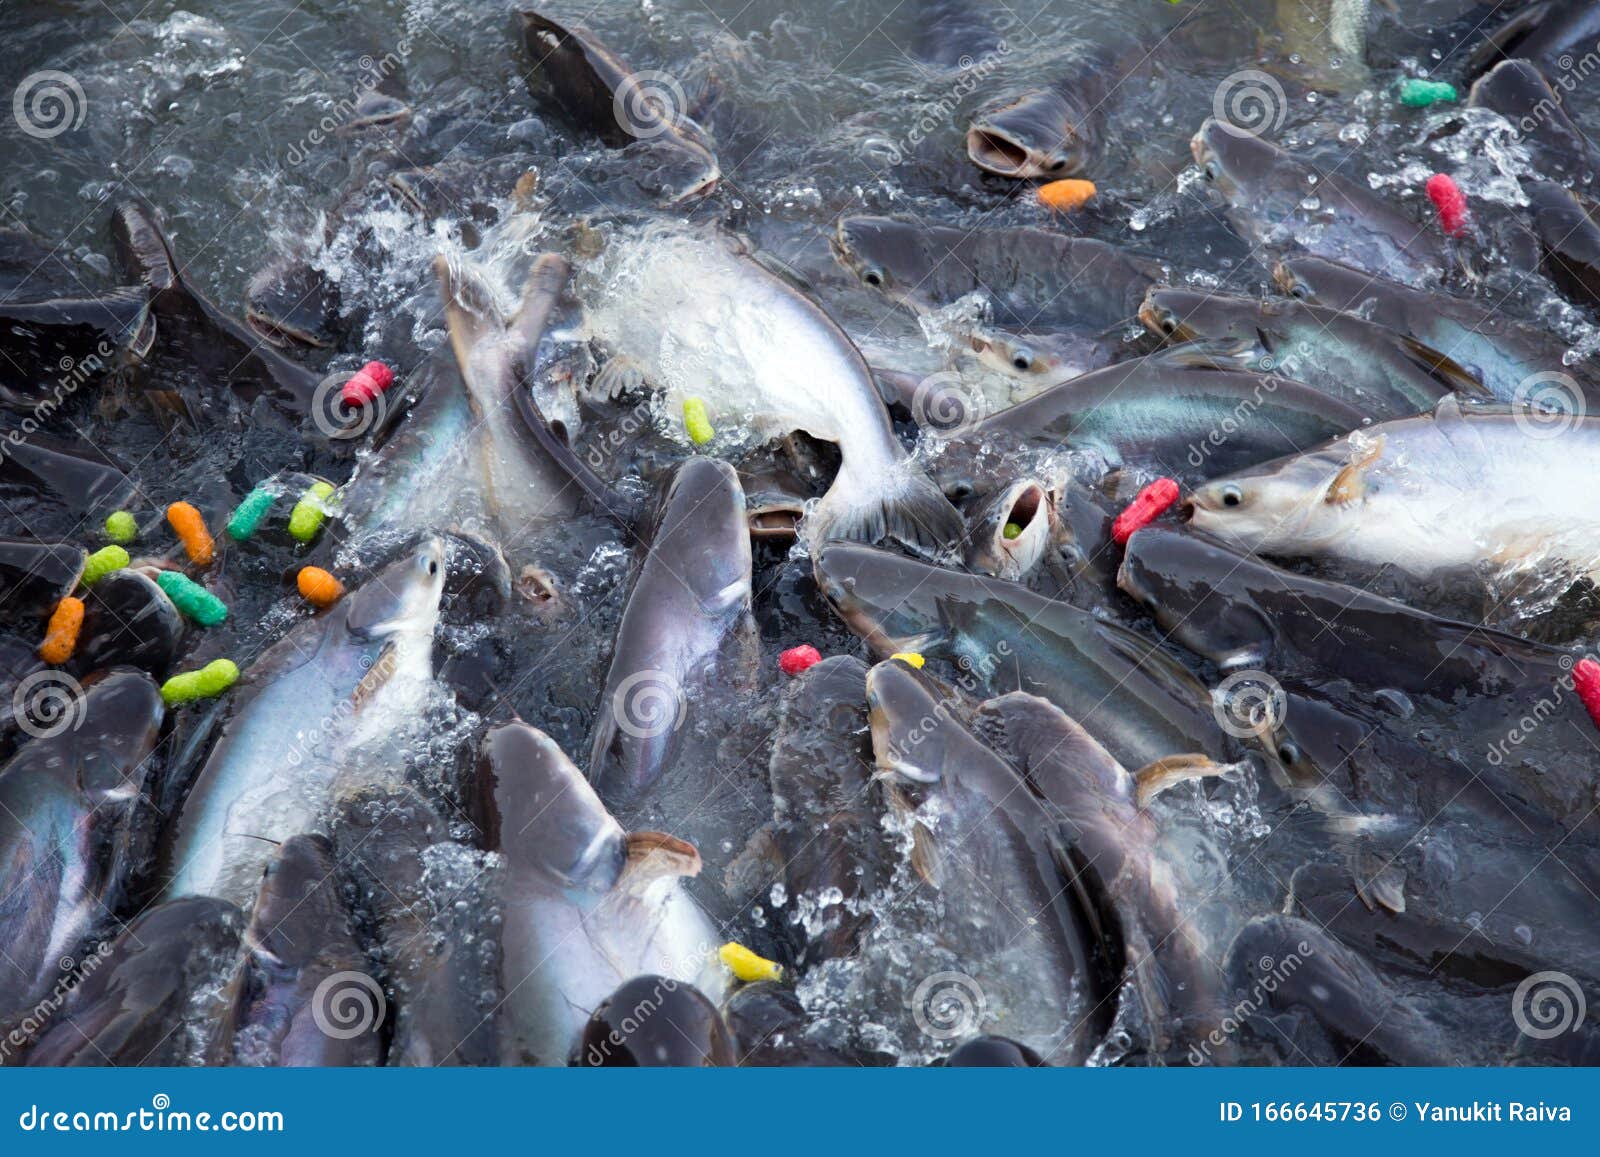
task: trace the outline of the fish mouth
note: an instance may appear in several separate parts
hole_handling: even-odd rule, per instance
[[[1171,309],[1157,305],[1148,299],[1141,306],[1138,317],[1150,332],[1177,341],[1193,341],[1198,337],[1196,331],[1182,323]]]
[[[324,349],[329,347],[329,343],[309,332],[288,322],[270,316],[255,309],[247,309],[244,320],[252,332],[276,348],[285,349],[307,348]]]
[[[966,145],[968,156],[979,168],[997,175],[1015,178],[1065,176],[1079,170],[1070,157],[1058,156],[1052,158],[1027,144],[1005,130],[993,125],[975,125],[968,129]]]

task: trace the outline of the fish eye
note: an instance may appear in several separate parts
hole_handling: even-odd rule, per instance
[[[1173,335],[1176,331],[1177,327],[1175,320],[1170,314],[1162,316],[1160,323],[1160,328],[1163,334],[1169,336]]]
[[[1067,161],[1063,158],[1058,158],[1046,166],[1048,172],[1057,172],[1066,167]]]
[[[885,277],[881,268],[877,267],[869,267],[862,272],[862,279],[865,284],[874,287],[881,287],[884,283]]]
[[[1304,283],[1296,282],[1290,287],[1289,292],[1292,297],[1303,300],[1307,299],[1310,295],[1307,287]]]
[[[1034,365],[1034,356],[1031,350],[1026,347],[1018,347],[1011,353],[1011,366],[1020,371],[1028,371]]]
[[[430,577],[437,575],[439,570],[438,560],[430,559],[427,565],[427,572]]]
[[[1237,507],[1243,504],[1244,498],[1243,490],[1236,485],[1230,484],[1222,488],[1220,495],[1223,505],[1227,507]]]
[[[1286,742],[1279,746],[1278,753],[1280,761],[1284,766],[1293,766],[1300,758],[1300,752],[1297,745],[1292,742]]]
[[[1208,160],[1203,167],[1203,176],[1208,181],[1215,181],[1220,174],[1220,168],[1215,160]]]

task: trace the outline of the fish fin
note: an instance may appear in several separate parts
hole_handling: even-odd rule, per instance
[[[941,886],[942,876],[942,862],[937,843],[932,833],[921,822],[915,822],[911,834],[912,840],[909,859],[912,868],[920,879],[937,889]]]
[[[1524,7],[1508,20],[1497,27],[1467,56],[1466,67],[1470,76],[1485,70],[1501,57],[1510,55],[1511,47],[1515,41],[1537,29],[1551,8],[1550,0],[1539,0]]]
[[[1324,501],[1330,505],[1347,506],[1359,501],[1365,494],[1365,473],[1381,456],[1385,447],[1386,435],[1379,435],[1371,441],[1370,447],[1360,450],[1336,475],[1327,489]]]
[[[1259,361],[1268,354],[1258,344],[1244,338],[1188,341],[1169,346],[1146,356],[1146,362],[1185,368],[1225,370],[1260,370]]]
[[[626,838],[627,859],[620,886],[641,888],[664,878],[697,876],[702,866],[701,857],[694,846],[676,837],[657,831],[641,831],[628,834]]]
[[[534,354],[548,327],[550,316],[571,275],[572,266],[561,254],[546,252],[535,257],[526,274],[521,302],[507,328],[516,343],[511,355],[517,361],[521,376],[530,375],[534,368]]]
[[[607,359],[604,365],[583,390],[589,402],[613,401],[625,394],[641,391],[646,387],[646,378],[643,368],[632,359],[618,354]]]
[[[1479,377],[1448,356],[1407,335],[1396,335],[1397,342],[1403,355],[1452,390],[1470,398],[1493,399],[1494,395],[1483,383]]]
[[[581,488],[595,507],[625,528],[632,528],[636,517],[635,504],[615,490],[584,462],[553,424],[547,420],[530,391],[519,389],[514,394],[516,409],[533,439],[548,457]]]
[[[1180,754],[1161,758],[1130,773],[1136,785],[1135,800],[1138,807],[1145,808],[1163,791],[1179,783],[1192,779],[1224,775],[1233,765],[1220,764],[1201,754]]]
[[[469,377],[472,352],[479,344],[503,329],[503,322],[487,288],[477,276],[452,264],[444,254],[435,257],[434,267],[445,309],[447,329],[453,352],[464,379]]]
[[[851,477],[843,470],[815,508],[802,522],[801,529],[809,541],[816,543],[832,537],[873,544],[889,538],[926,557],[939,557],[952,552],[963,537],[966,528],[961,517],[936,484],[909,463],[902,463],[897,471],[865,488],[861,500],[854,503],[842,493]]]
[[[816,288],[793,266],[767,251],[752,249],[747,256],[769,273],[783,281],[791,287],[809,296],[816,296]]]
[[[391,639],[384,646],[370,667],[364,674],[352,692],[349,701],[352,708],[357,711],[386,684],[393,671],[395,657],[397,653],[397,643]]]

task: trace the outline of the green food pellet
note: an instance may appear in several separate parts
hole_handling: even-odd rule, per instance
[[[226,532],[237,541],[244,541],[251,537],[257,530],[261,521],[276,500],[276,492],[265,486],[258,486],[237,505],[226,524]]]
[[[685,399],[683,403],[684,420],[687,433],[692,443],[698,446],[708,443],[714,438],[715,432],[710,422],[704,401],[698,398],[691,397]]]
[[[289,533],[298,541],[304,543],[310,542],[317,535],[328,512],[326,502],[334,494],[335,488],[331,483],[317,482],[310,487],[295,505],[289,518]]]
[[[125,544],[133,541],[137,535],[137,525],[132,513],[120,509],[108,516],[104,525],[105,533],[114,543]]]
[[[1003,537],[1007,540],[1013,540],[1021,535],[1023,528],[1019,524],[1012,522],[1007,522],[1003,528]]]
[[[1458,94],[1454,86],[1446,82],[1438,82],[1415,78],[1407,78],[1400,83],[1400,102],[1408,107],[1423,108],[1441,102],[1456,102]]]
[[[81,581],[84,586],[90,586],[106,575],[128,566],[130,559],[128,552],[122,547],[117,545],[109,545],[94,552],[87,557]]]
[[[239,670],[233,661],[226,659],[215,659],[199,670],[175,675],[166,680],[161,687],[161,695],[168,706],[216,696],[229,687],[238,679]]]
[[[210,627],[222,623],[227,617],[228,612],[225,604],[207,589],[177,571],[163,570],[157,575],[156,582],[178,610],[202,626]]]

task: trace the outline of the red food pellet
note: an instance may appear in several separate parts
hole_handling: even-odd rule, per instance
[[[779,662],[781,670],[788,675],[797,675],[821,661],[822,656],[816,648],[806,643],[786,650],[780,654]]]
[[[383,362],[373,361],[366,364],[345,382],[341,390],[341,401],[348,406],[364,406],[393,385],[394,373]]]
[[[1577,663],[1572,672],[1574,688],[1596,726],[1600,728],[1600,663],[1590,658],[1584,658]]]
[[[1427,195],[1436,207],[1441,225],[1445,233],[1452,236],[1460,235],[1464,231],[1467,214],[1467,204],[1465,196],[1451,177],[1445,174],[1434,174],[1426,183]]]
[[[1170,478],[1160,478],[1144,487],[1133,500],[1117,517],[1112,526],[1112,538],[1120,545],[1124,545],[1133,533],[1152,522],[1176,502],[1180,495],[1178,483]]]

